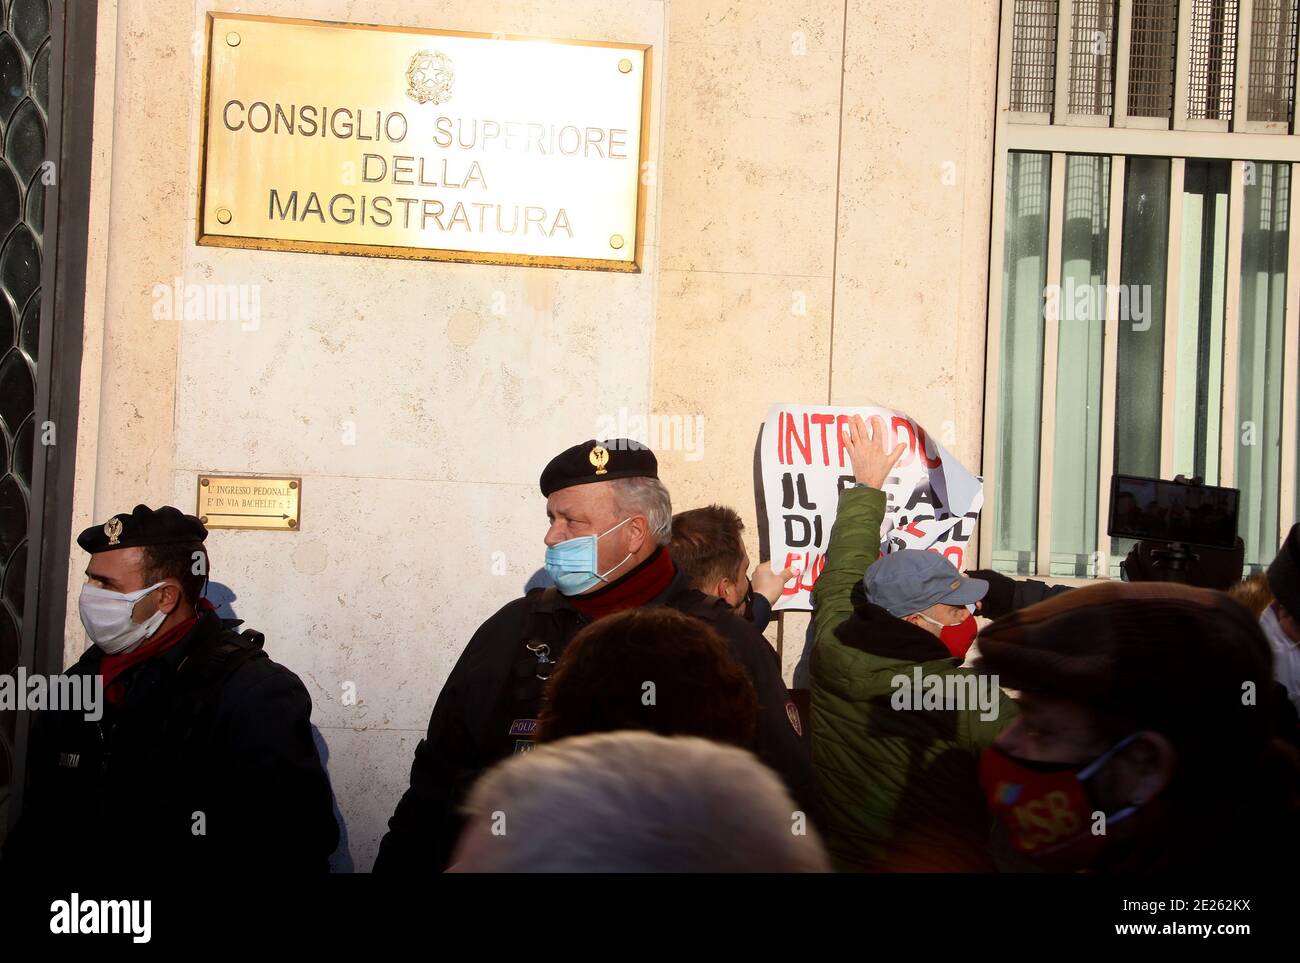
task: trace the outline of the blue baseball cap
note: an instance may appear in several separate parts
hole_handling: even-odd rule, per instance
[[[896,618],[920,612],[936,604],[963,606],[971,605],[985,596],[989,587],[988,582],[962,575],[948,559],[936,552],[925,550],[905,549],[890,553],[880,558],[867,569],[863,582],[869,601],[883,608]]]

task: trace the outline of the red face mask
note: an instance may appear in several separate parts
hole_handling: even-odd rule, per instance
[[[1136,737],[1130,735],[1090,763],[1082,765],[1029,762],[1010,756],[995,745],[985,750],[980,761],[980,781],[991,811],[1002,820],[1014,849],[1050,871],[1067,872],[1086,868],[1092,864],[1105,846],[1108,837],[1103,833],[1094,833],[1095,813],[1099,810],[1088,794],[1086,783],[1116,752]],[[1105,816],[1105,828],[1137,811],[1136,805]]]
[[[974,617],[968,613],[966,617],[960,622],[952,625],[938,622],[921,613],[917,613],[924,619],[934,624],[942,626],[939,636],[940,640],[955,658],[965,659],[967,651],[978,634],[978,626]]]

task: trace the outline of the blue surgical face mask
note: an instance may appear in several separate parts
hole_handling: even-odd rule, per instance
[[[546,548],[544,567],[563,595],[579,595],[605,580],[607,576],[630,558],[631,553],[602,575],[597,572],[598,558],[597,543],[599,539],[630,521],[630,516],[599,535],[588,535],[576,537]]]

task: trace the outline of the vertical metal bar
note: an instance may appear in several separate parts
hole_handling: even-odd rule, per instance
[[[1001,338],[1003,303],[1007,292],[1003,291],[1006,224],[1008,151],[997,150],[994,163],[991,238],[986,353],[986,372],[984,408],[982,473],[987,504],[996,512],[996,500],[989,497],[989,493],[998,491],[998,448],[1000,441],[998,428],[1001,363]],[[993,521],[987,509],[978,524],[979,566],[992,568],[994,524],[986,524],[986,520]]]
[[[1113,127],[1127,127],[1128,115],[1127,111],[1131,52],[1131,42],[1133,7],[1133,0],[1119,0],[1118,13],[1116,21],[1114,44],[1115,59]]]
[[[995,136],[1010,110],[1011,67],[1013,58],[1015,0],[1002,0],[1000,14],[999,61],[997,69],[997,80],[995,126]]]
[[[1172,158],[1171,163],[1167,267],[1164,328],[1164,359],[1162,384],[1161,448],[1160,471],[1162,477],[1172,477],[1175,452],[1176,382],[1178,337],[1181,309],[1181,244],[1183,199],[1185,176],[1185,158]]]
[[[1100,423],[1100,448],[1098,466],[1097,558],[1099,562],[1095,577],[1109,577],[1109,503],[1110,483],[1114,468],[1114,443],[1116,410],[1118,343],[1119,332],[1118,299],[1107,297],[1104,341],[1103,346],[1102,389]],[[1118,155],[1112,157],[1109,205],[1107,264],[1106,281],[1108,286],[1120,284],[1124,206],[1124,192],[1126,157]]]
[[[1300,386],[1296,383],[1300,377],[1300,231],[1296,227],[1300,212],[1300,192],[1296,188],[1295,178],[1300,165],[1293,164],[1290,168],[1289,188],[1287,285],[1285,303],[1282,415],[1282,427],[1280,477],[1279,545],[1297,519],[1296,506],[1300,452]]]
[[[1224,337],[1222,380],[1220,447],[1220,485],[1234,488],[1239,432],[1237,424],[1239,359],[1242,245],[1244,220],[1244,187],[1247,161],[1233,160],[1230,167],[1226,262],[1225,272]]]
[[[1042,389],[1040,407],[1040,432],[1038,504],[1036,542],[1036,573],[1041,576],[1050,576],[1051,538],[1051,516],[1054,466],[1056,394],[1060,322],[1059,317],[1044,317]],[[1046,280],[1049,285],[1060,285],[1062,281],[1063,233],[1067,155],[1054,152],[1051,163],[1050,197]],[[1055,303],[1062,303],[1059,295]]]
[[[1188,114],[1190,67],[1190,55],[1193,0],[1180,0],[1178,7],[1177,39],[1175,53],[1175,69],[1172,129],[1183,130],[1188,128]]]
[[[1232,126],[1233,130],[1243,130],[1248,122],[1248,102],[1250,79],[1250,55],[1252,39],[1253,15],[1254,0],[1240,0],[1238,6],[1237,39],[1234,78],[1235,83]]]
[[[1069,79],[1071,64],[1071,55],[1070,38],[1072,19],[1072,0],[1059,0],[1057,28],[1056,62],[1053,123],[1059,124],[1066,123],[1069,115]]]
[[[983,434],[981,448],[981,469],[986,497],[986,508],[977,524],[970,543],[976,546],[978,567],[992,567],[992,542],[994,526],[984,521],[991,517],[989,507],[996,504],[987,494],[997,490],[998,403],[1001,363],[1001,320],[1004,293],[1002,289],[1004,257],[1008,154],[1004,146],[1005,119],[1010,102],[1010,72],[1014,17],[1014,0],[1002,0],[1002,8],[997,101],[1000,107],[995,116],[994,146],[986,336]]]
[[[1297,132],[1296,122],[1296,105],[1297,85],[1300,81],[1300,24],[1297,24],[1293,53],[1295,57],[1292,73],[1291,106],[1291,116],[1288,121],[1290,128],[1291,135],[1295,136]],[[1300,10],[1296,10],[1295,16],[1300,20]],[[1292,172],[1294,176],[1294,167]]]

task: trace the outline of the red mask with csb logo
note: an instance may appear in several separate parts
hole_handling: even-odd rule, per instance
[[[1050,871],[1074,871],[1089,867],[1105,847],[1107,838],[1104,832],[1094,832],[1094,825],[1107,827],[1135,812],[1137,807],[1131,806],[1106,816],[1104,822],[1096,822],[1097,807],[1090,799],[1086,783],[1114,754],[1136,737],[1130,735],[1087,765],[1039,763],[1016,759],[994,745],[983,752],[980,764],[980,781],[991,811],[1001,819],[1015,850]]]

